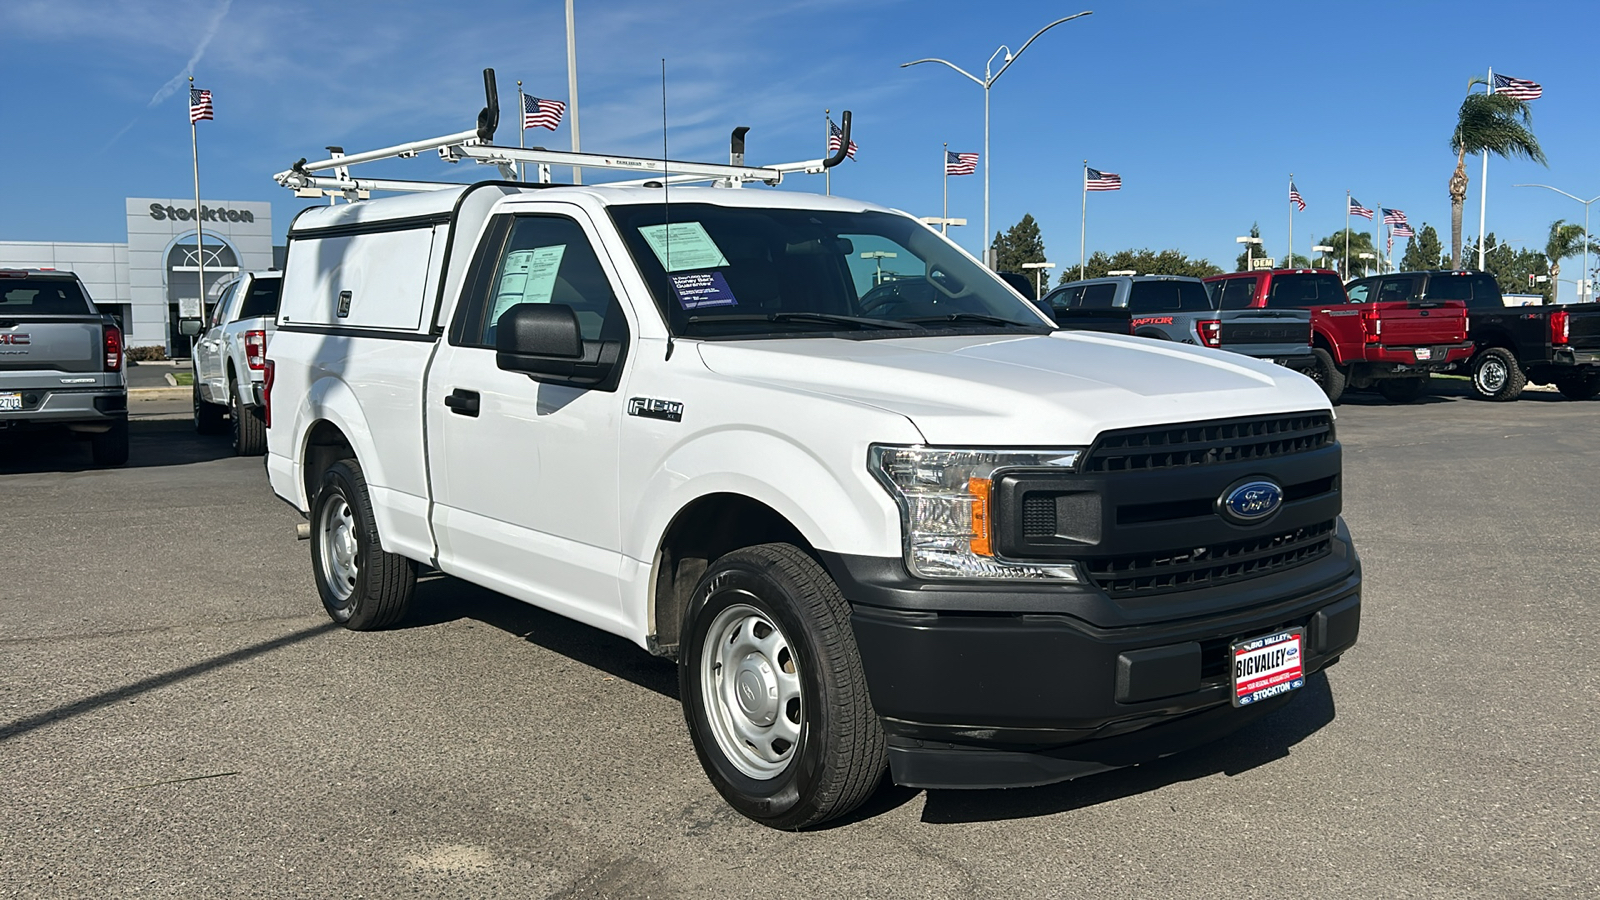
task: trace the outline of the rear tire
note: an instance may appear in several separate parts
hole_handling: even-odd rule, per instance
[[[118,419],[108,431],[94,435],[91,439],[93,461],[98,465],[109,466],[117,466],[126,463],[129,457],[129,434],[127,419]]]
[[[1556,381],[1557,389],[1567,398],[1573,400],[1590,400],[1600,393],[1600,371],[1587,375],[1576,373],[1563,376]]]
[[[266,446],[265,424],[255,407],[244,406],[240,397],[237,383],[230,380],[231,422],[233,445],[237,456],[258,456],[265,452]]]
[[[836,585],[817,562],[794,545],[774,543],[736,550],[715,561],[697,586],[680,635],[680,686],[688,724],[699,760],[716,789],[740,814],[778,829],[798,829],[844,815],[863,803],[875,790],[887,765],[885,738],[870,699],[849,616],[849,607]]]
[[[359,631],[387,628],[405,617],[415,588],[415,571],[410,559],[383,551],[361,468],[353,458],[337,461],[325,471],[311,509],[311,551],[315,581],[324,606],[331,618],[349,629]]]
[[[1313,365],[1305,370],[1305,374],[1318,384],[1329,398],[1330,402],[1337,403],[1345,389],[1347,381],[1344,373],[1337,365],[1328,350],[1318,347],[1312,349]]]
[[[1528,383],[1526,376],[1512,354],[1504,348],[1492,347],[1484,350],[1472,359],[1470,366],[1471,382],[1474,393],[1481,399],[1498,402],[1515,401]]]
[[[221,434],[227,427],[224,417],[224,408],[205,400],[197,373],[192,390],[194,425],[197,433],[208,435]]]
[[[1392,402],[1401,403],[1413,402],[1429,392],[1431,379],[1430,375],[1400,378],[1388,378],[1377,381],[1376,387],[1381,395]]]

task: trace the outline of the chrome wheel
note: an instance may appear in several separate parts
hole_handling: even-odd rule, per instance
[[[781,774],[793,758],[804,724],[803,690],[796,660],[786,637],[769,616],[749,604],[736,604],[720,612],[707,630],[700,661],[701,692],[710,729],[724,757],[748,778],[766,781]]]
[[[1505,387],[1509,377],[1509,373],[1505,364],[1498,357],[1490,356],[1481,362],[1477,370],[1476,377],[1477,386],[1481,392],[1491,395],[1497,393]]]
[[[320,538],[319,545],[321,566],[329,588],[341,602],[349,600],[355,592],[358,570],[358,542],[355,521],[350,507],[344,496],[335,496],[324,507],[319,521]]]

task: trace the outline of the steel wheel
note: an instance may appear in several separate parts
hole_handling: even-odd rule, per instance
[[[1496,394],[1504,388],[1509,377],[1509,372],[1504,362],[1497,357],[1492,356],[1485,359],[1479,366],[1475,375],[1477,386],[1482,393],[1489,395]]]
[[[720,612],[709,627],[700,660],[701,693],[713,736],[726,759],[751,779],[768,780],[782,773],[794,756],[804,724],[804,699],[801,678],[788,639],[767,615],[750,605],[735,604]]]
[[[355,521],[349,505],[343,497],[337,497],[324,506],[319,525],[321,540],[319,545],[322,569],[329,588],[340,602],[348,601],[354,593],[357,584],[359,547]]]

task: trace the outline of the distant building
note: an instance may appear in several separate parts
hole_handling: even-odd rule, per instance
[[[120,319],[128,347],[162,345],[171,356],[188,356],[189,339],[179,333],[180,303],[200,297],[199,264],[202,253],[207,291],[237,271],[271,269],[279,258],[272,243],[271,203],[260,201],[202,201],[204,246],[197,249],[193,199],[126,198],[127,243],[89,243],[0,241],[0,268],[51,268],[78,273],[94,301],[105,311]]]

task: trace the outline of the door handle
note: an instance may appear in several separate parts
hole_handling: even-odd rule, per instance
[[[458,388],[445,397],[445,405],[456,414],[472,417],[478,417],[480,408],[480,396],[478,392]]]

